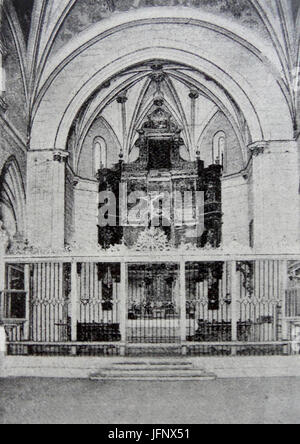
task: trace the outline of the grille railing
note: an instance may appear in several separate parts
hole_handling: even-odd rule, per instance
[[[300,289],[287,289],[287,260],[269,257],[259,258],[255,256],[235,259],[213,255],[206,257],[161,256],[154,262],[144,257],[106,259],[101,262],[95,258],[21,258],[6,259],[5,288],[1,293],[0,315],[5,325],[8,343],[8,353],[13,355],[84,356],[106,356],[156,354],[185,354],[190,356],[263,355],[275,354],[284,355],[295,352],[295,343],[286,324],[289,317],[300,317]]]

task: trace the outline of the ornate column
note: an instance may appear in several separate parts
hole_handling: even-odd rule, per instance
[[[262,141],[250,145],[249,148],[252,154],[253,172],[253,201],[254,223],[254,247],[256,251],[276,253],[282,253],[295,252],[299,251],[299,187],[298,160],[297,145],[295,141]]]
[[[120,159],[123,159],[124,153],[126,154],[126,150],[127,132],[127,124],[126,107],[126,103],[128,99],[126,95],[128,93],[125,91],[117,97],[117,101],[121,106],[121,112],[122,128],[123,140],[123,144],[122,149],[120,155]]]
[[[195,138],[196,122],[196,101],[199,97],[199,92],[196,90],[194,89],[190,91],[189,96],[191,100],[191,137],[194,153],[196,150],[196,142]]]

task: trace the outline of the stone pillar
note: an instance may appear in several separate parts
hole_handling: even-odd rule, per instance
[[[253,144],[249,147],[252,153],[253,163],[253,202],[254,224],[254,245],[255,251],[265,253],[282,253],[295,252],[299,251],[299,181],[298,162],[297,143],[294,141],[272,141],[268,142],[258,142]]]
[[[39,151],[29,151],[27,163],[27,236],[30,245],[44,249],[60,250],[64,247],[65,233],[65,165],[68,154],[66,151],[41,150]]]

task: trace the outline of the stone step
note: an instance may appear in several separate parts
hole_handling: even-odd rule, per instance
[[[185,370],[175,369],[170,370],[168,369],[158,369],[150,370],[141,368],[141,369],[132,370],[126,369],[128,370],[121,370],[121,371],[113,369],[104,369],[97,372],[102,375],[114,375],[118,376],[123,375],[137,375],[141,376],[146,375],[179,375],[177,376],[186,375],[195,376],[201,374],[201,375],[206,373],[205,371],[194,369]]]
[[[113,364],[112,368],[118,370],[124,371],[127,370],[134,371],[139,369],[156,370],[181,370],[192,369],[194,368],[193,364],[189,363],[179,364],[181,363],[143,363],[129,364],[125,363],[121,364],[115,363],[117,364]]]
[[[217,376],[202,369],[195,368],[191,362],[177,361],[167,361],[163,360],[161,361],[139,362],[133,362],[115,363],[108,367],[102,369],[90,376],[90,380],[212,380],[216,379]]]
[[[161,371],[157,372],[153,371],[141,371],[134,371],[136,372],[126,371],[119,372],[115,371],[103,371],[90,375],[90,380],[96,381],[99,380],[154,380],[152,381],[161,380],[215,380],[216,376],[215,374],[203,371]]]
[[[189,367],[173,366],[151,366],[145,365],[143,366],[137,366],[133,368],[129,366],[125,366],[120,368],[116,367],[117,368],[113,368],[105,369],[110,371],[129,372],[142,371],[140,370],[151,371],[184,371],[195,370],[194,366]]]
[[[207,375],[189,376],[188,375],[178,376],[174,375],[162,376],[163,375],[155,376],[152,375],[146,376],[103,376],[99,375],[98,377],[90,377],[90,380],[95,381],[140,381],[169,381],[167,382],[174,381],[212,381],[216,380],[216,375],[212,374],[211,375]]]

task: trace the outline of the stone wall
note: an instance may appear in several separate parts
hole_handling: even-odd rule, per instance
[[[29,151],[28,156],[27,169],[28,173],[27,188],[27,213],[28,239],[31,244],[41,248],[63,249],[65,241],[65,171],[66,167],[65,163],[67,155],[67,152],[57,152],[50,150],[42,150],[40,151]]]
[[[293,251],[299,251],[299,216],[300,212],[299,201],[299,182],[298,159],[298,148],[296,142],[292,141],[273,141],[265,144],[258,144],[252,148],[253,152],[253,176],[254,222],[255,246],[257,250],[282,252]]]
[[[222,185],[222,201],[223,221],[222,242],[225,248],[229,246],[234,242],[236,242],[246,247],[249,247],[249,217],[248,194],[248,183],[240,173],[236,175],[223,178]]]
[[[241,147],[237,137],[230,123],[226,117],[222,112],[217,112],[215,116],[210,121],[204,130],[200,140],[201,140],[200,148],[201,158],[205,162],[205,166],[209,166],[212,162],[213,137],[220,131],[224,132],[226,136],[225,169],[225,174],[232,174],[241,171],[244,167]]]
[[[119,161],[120,146],[117,139],[112,130],[110,130],[103,120],[100,118],[95,121],[87,135],[84,141],[81,151],[78,164],[77,173],[80,177],[87,178],[93,180],[95,179],[93,160],[93,146],[95,138],[99,136],[103,138],[106,144],[107,148],[107,164],[108,168],[110,168]]]
[[[82,180],[80,178],[74,190],[74,235],[73,240],[79,245],[84,246],[89,245],[96,246],[98,242],[98,231],[97,227],[98,221],[98,184],[96,181]]]

